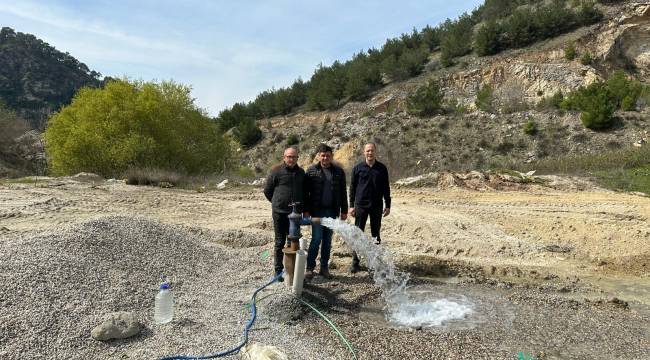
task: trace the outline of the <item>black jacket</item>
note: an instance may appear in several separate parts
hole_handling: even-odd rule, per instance
[[[292,212],[292,208],[289,204],[295,202],[299,202],[298,211],[301,212],[304,204],[304,191],[305,173],[303,169],[296,165],[292,168],[288,168],[284,163],[272,170],[267,179],[264,191],[264,195],[272,204],[272,212],[288,214]]]
[[[374,208],[383,206],[382,197],[386,208],[391,208],[391,201],[389,180],[388,173],[386,166],[377,160],[371,168],[364,160],[353,167],[350,188],[350,204],[356,208]]]
[[[325,175],[321,164],[317,163],[308,168],[306,174],[306,181],[307,203],[305,207],[305,211],[310,211],[312,215],[322,209],[322,192],[324,179]],[[332,164],[329,168],[332,174],[332,192],[333,208],[338,216],[342,213],[348,213],[348,206],[346,188],[346,179],[344,170],[336,165]]]

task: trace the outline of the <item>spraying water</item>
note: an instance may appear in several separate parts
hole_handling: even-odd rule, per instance
[[[338,219],[322,218],[321,224],[337,232],[350,247],[358,254],[366,259],[368,268],[373,269],[373,279],[382,291],[382,296],[386,304],[386,316],[388,321],[401,326],[415,327],[438,326],[447,320],[461,319],[472,312],[471,306],[444,299],[430,300],[412,300],[406,292],[406,288],[410,274],[396,270],[393,261],[392,254],[385,248],[376,244],[358,227]]]

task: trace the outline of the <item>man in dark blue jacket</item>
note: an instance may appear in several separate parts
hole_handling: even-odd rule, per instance
[[[304,201],[304,190],[305,174],[304,170],[297,165],[298,155],[298,150],[294,147],[288,147],[284,152],[282,163],[273,167],[266,181],[264,192],[265,197],[272,203],[272,215],[275,234],[274,257],[274,270],[276,275],[281,273],[284,269],[283,262],[283,254],[282,250],[286,242],[289,229],[289,223],[288,216],[292,210],[290,203],[299,202],[298,211],[301,212]]]
[[[320,144],[317,149],[318,163],[308,167],[306,174],[306,203],[305,210],[315,217],[325,217],[336,218],[340,216],[343,221],[347,219],[348,206],[346,188],[346,179],[344,169],[332,163],[333,151],[331,147],[325,144]],[[328,267],[331,249],[332,230],[318,224],[312,224],[312,236],[307,259],[307,277],[313,276],[319,249],[321,246],[320,267],[320,274],[327,279],[331,277]]]
[[[355,165],[352,171],[350,190],[350,205],[354,207],[350,211],[350,215],[355,217],[355,225],[364,230],[368,218],[370,218],[371,236],[376,239],[378,245],[381,241],[380,232],[382,215],[387,217],[390,213],[391,203],[390,189],[388,173],[386,166],[380,162],[376,160],[376,145],[373,143],[366,143],[363,148],[365,160]],[[355,273],[359,271],[359,258],[355,251],[353,255],[353,262],[349,272]]]

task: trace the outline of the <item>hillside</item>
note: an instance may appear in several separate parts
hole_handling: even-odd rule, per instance
[[[390,166],[393,178],[432,171],[482,169],[510,164],[524,164],[549,157],[595,153],[645,144],[650,114],[646,99],[640,99],[630,111],[616,111],[617,125],[605,131],[592,131],[581,123],[579,113],[537,105],[541,100],[561,91],[566,94],[597,81],[606,79],[616,70],[622,69],[629,75],[647,84],[650,79],[650,53],[647,46],[650,41],[650,2],[624,2],[618,4],[597,6],[605,14],[599,22],[524,48],[504,51],[496,55],[479,57],[473,54],[460,57],[452,67],[441,66],[440,51],[433,51],[422,75],[403,81],[395,81],[375,92],[365,101],[347,103],[339,109],[326,111],[299,112],[259,120],[263,135],[260,143],[248,150],[241,150],[244,163],[262,175],[271,164],[278,161],[288,138],[300,141],[297,145],[302,151],[300,163],[305,165],[311,162],[315,146],[323,141],[335,147],[335,159],[348,168],[359,158],[361,144],[366,141],[374,141],[379,145],[380,157]],[[443,113],[428,117],[417,117],[407,112],[407,101],[410,94],[431,79],[440,82],[447,110]],[[487,111],[476,109],[477,92],[486,85],[492,88],[492,109]],[[571,44],[579,55],[570,61],[565,57],[565,50]],[[533,122],[538,130],[533,135],[524,132],[524,125]],[[590,61],[581,59],[587,53]]]
[[[68,53],[63,53],[33,35],[17,32],[10,28],[4,26],[0,31],[0,99],[11,109],[27,120],[34,129],[44,129],[48,116],[59,109],[61,105],[68,104],[77,90],[84,86],[98,87],[101,83],[99,73],[91,70]]]

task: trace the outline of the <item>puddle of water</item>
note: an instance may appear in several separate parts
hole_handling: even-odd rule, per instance
[[[395,268],[391,253],[385,247],[375,244],[360,228],[337,219],[323,218],[321,224],[337,232],[345,242],[365,260],[375,282],[382,289],[382,296],[385,302],[385,319],[394,326],[401,327],[434,327],[453,320],[462,319],[473,312],[473,304],[467,298],[456,296],[443,296],[430,291],[405,291],[410,275]]]
[[[516,307],[504,300],[503,294],[499,291],[490,291],[480,288],[460,288],[456,285],[444,284],[435,285],[427,284],[410,287],[405,292],[410,300],[389,313],[385,311],[384,303],[378,302],[368,304],[361,309],[360,316],[363,320],[382,327],[401,329],[419,329],[436,332],[443,332],[476,328],[485,325],[508,328],[515,319],[514,311]]]

